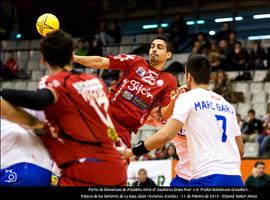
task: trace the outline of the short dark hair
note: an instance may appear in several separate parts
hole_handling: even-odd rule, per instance
[[[72,38],[68,34],[61,30],[57,30],[50,33],[45,37],[42,39],[41,44],[41,51],[45,60],[52,66],[57,66],[63,68],[63,67],[71,62],[73,51],[73,43]]]
[[[256,113],[254,109],[253,109],[251,109],[247,112],[252,114],[255,115]]]
[[[262,161],[257,161],[254,166],[255,167],[257,167],[259,165],[264,165],[265,167],[265,163]]]
[[[235,44],[240,44],[238,45],[242,46],[242,43],[240,41],[236,41]]]
[[[207,58],[204,56],[197,54],[194,54],[190,55],[187,61],[186,68],[186,72],[191,74],[196,84],[208,84],[210,79],[211,73],[211,66]]]
[[[138,170],[138,173],[143,172],[146,174],[147,174],[147,173],[146,169],[142,168]]]
[[[150,44],[152,44],[153,41],[157,39],[162,40],[166,43],[167,52],[173,52],[173,46],[171,40],[165,36],[161,35],[160,35],[158,36],[157,36],[152,39]]]

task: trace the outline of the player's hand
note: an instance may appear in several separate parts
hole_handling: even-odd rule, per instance
[[[133,149],[127,148],[126,148],[120,153],[121,155],[121,159],[124,159],[122,160],[129,158],[130,158],[135,155],[133,153],[132,150]]]
[[[47,121],[44,122],[42,127],[32,127],[35,134],[42,136],[43,135],[48,135],[55,139],[57,139],[59,142],[64,143],[63,139],[62,139],[58,137],[60,132],[60,130],[58,126]]]
[[[161,115],[160,107],[158,106],[154,108],[153,108],[150,114],[151,117],[155,120],[159,122],[162,122],[163,120],[162,116]]]
[[[181,87],[177,88],[177,93],[180,94],[184,93],[188,91],[188,88],[186,84],[182,85]]]

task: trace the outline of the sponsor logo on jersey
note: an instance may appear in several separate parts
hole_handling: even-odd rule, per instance
[[[152,86],[156,84],[158,78],[158,74],[155,72],[151,70],[148,70],[146,74],[145,75],[144,77],[143,75],[142,81],[143,81],[149,84],[149,85],[153,85]]]
[[[117,56],[112,57],[115,59],[119,59],[120,61],[133,60],[135,59],[134,55],[131,55],[121,54]]]
[[[136,71],[136,72],[139,76],[143,77],[146,73],[145,69],[141,67],[138,67]]]
[[[134,95],[128,91],[126,89],[123,93],[123,95],[122,95],[125,99],[130,100],[132,99]]]
[[[156,85],[160,87],[164,85],[164,81],[162,79],[159,79],[159,81],[158,79],[156,83],[158,84]]]
[[[149,88],[145,88],[144,85],[137,81],[133,80],[131,80],[130,83],[130,85],[128,85],[128,89],[135,92],[135,94],[142,94],[142,95],[147,97],[145,98],[149,98],[153,99],[154,97],[151,92],[151,89]]]
[[[140,98],[131,93],[130,91],[126,90],[125,90],[122,95],[123,97],[137,107],[144,111],[145,110],[148,108],[148,105]]]

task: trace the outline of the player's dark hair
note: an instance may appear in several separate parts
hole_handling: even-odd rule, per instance
[[[41,51],[45,60],[53,67],[55,66],[63,68],[66,65],[70,64],[72,58],[73,50],[73,43],[72,38],[68,34],[61,30],[57,30],[50,33],[44,38],[42,39],[41,44]]]
[[[242,46],[242,43],[240,41],[236,41],[235,44],[235,45],[238,44],[241,46]]]
[[[265,166],[265,163],[262,161],[257,161],[254,166],[255,167],[259,166],[257,165],[261,165]]]
[[[247,112],[254,115],[254,117],[256,113],[254,109],[251,109]]]
[[[138,173],[143,172],[146,174],[147,174],[147,173],[146,169],[142,168],[140,169],[139,169]]]
[[[196,54],[191,54],[193,55],[190,55],[187,61],[186,68],[187,73],[190,73],[192,77],[193,77],[196,84],[208,84],[210,79],[211,73],[211,67],[209,62],[207,58],[204,56]]]
[[[166,43],[167,52],[173,52],[173,48],[171,40],[169,39],[165,36],[159,35],[161,36],[157,36],[152,39],[150,44],[152,44],[153,41],[157,39],[162,40]]]

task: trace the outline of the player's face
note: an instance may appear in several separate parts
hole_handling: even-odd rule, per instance
[[[155,39],[151,44],[149,52],[150,62],[153,66],[163,63],[164,63],[169,59],[171,58],[172,54],[171,52],[167,52],[167,49],[165,41],[159,39]]]
[[[147,178],[147,175],[145,171],[140,171],[138,174],[138,178],[140,182],[145,182]]]
[[[259,165],[257,166],[258,176],[262,176],[264,173],[265,166],[263,165]]]

